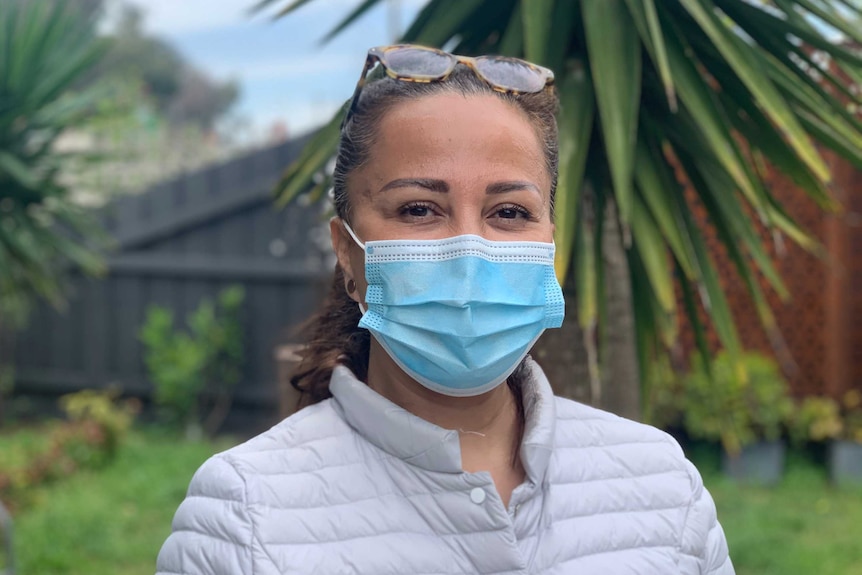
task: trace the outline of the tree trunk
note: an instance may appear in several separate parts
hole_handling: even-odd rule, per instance
[[[602,408],[630,419],[639,420],[642,414],[640,377],[637,354],[634,312],[629,269],[615,204],[612,199],[606,199],[602,237],[602,249],[606,310],[601,329],[602,344],[600,348],[602,356],[601,368],[602,388]]]
[[[567,281],[563,290],[566,308],[566,315],[561,328],[548,330],[543,334],[534,347],[532,355],[544,371],[557,395],[585,403],[591,403],[587,356],[583,338],[583,332],[578,322],[576,296],[571,280]]]
[[[15,326],[5,320],[2,313],[0,313],[0,428],[3,425],[6,408],[5,401],[12,391],[14,383]]]
[[[604,322],[600,329],[602,338],[601,398],[599,407],[628,418],[637,420],[641,419],[640,383],[636,348],[634,314],[628,264],[614,204],[606,199],[602,238],[602,253],[606,302]],[[563,287],[566,304],[566,317],[561,328],[546,331],[534,347],[533,356],[547,375],[556,394],[584,403],[593,403],[591,395],[587,353],[582,330],[577,319],[577,295],[572,281],[568,280]]]

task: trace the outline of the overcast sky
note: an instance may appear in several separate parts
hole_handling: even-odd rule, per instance
[[[414,19],[425,0],[400,0],[398,10],[393,10],[383,2],[335,40],[321,47],[319,40],[358,4],[358,0],[316,0],[285,18],[273,22],[270,16],[274,11],[249,17],[248,10],[257,0],[124,0],[145,11],[145,29],[168,40],[189,60],[216,78],[235,78],[240,82],[242,95],[235,111],[253,122],[256,131],[262,133],[269,124],[280,119],[285,121],[292,135],[297,135],[322,123],[351,95],[369,47],[391,43],[392,15],[399,13],[401,30]],[[286,0],[280,0],[277,5],[286,5]]]

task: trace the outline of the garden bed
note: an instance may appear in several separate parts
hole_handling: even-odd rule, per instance
[[[33,488],[28,499],[28,505],[15,515],[15,543],[17,567],[20,575],[100,574],[153,575],[158,550],[169,533],[172,516],[184,496],[193,472],[209,455],[232,445],[230,440],[190,442],[178,441],[176,435],[156,428],[131,431],[113,462],[101,468],[81,470],[71,477]]]

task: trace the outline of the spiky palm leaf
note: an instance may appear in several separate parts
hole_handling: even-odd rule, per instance
[[[61,268],[70,263],[90,272],[98,272],[102,267],[99,258],[87,247],[85,238],[93,238],[93,227],[82,210],[69,202],[60,176],[66,157],[55,146],[58,137],[67,129],[74,126],[92,106],[94,94],[72,92],[73,85],[94,62],[101,52],[94,25],[60,3],[40,0],[0,2],[0,303],[29,294],[37,294],[55,301],[62,299],[59,281]]]
[[[699,335],[703,332],[696,305],[698,297],[725,349],[738,358],[740,341],[713,261],[675,171],[682,169],[749,290],[766,330],[778,329],[755,275],[762,274],[781,297],[788,294],[760,239],[749,209],[770,229],[785,234],[809,250],[818,250],[818,244],[787,215],[764,182],[761,166],[766,162],[784,173],[824,209],[837,208],[829,191],[830,173],[815,146],[816,140],[862,167],[862,95],[835,74],[862,79],[862,54],[826,37],[824,24],[861,43],[862,33],[848,21],[862,15],[862,5],[855,0],[751,0],[430,0],[404,35],[403,42],[451,46],[453,52],[469,55],[492,53],[523,57],[552,67],[557,73],[562,106],[560,121],[560,177],[556,234],[558,275],[574,274],[582,326],[591,331],[600,317],[602,290],[593,208],[607,198],[615,203],[628,250],[641,354],[670,345],[675,337],[675,313],[685,313]],[[308,190],[311,177],[323,168],[336,147],[338,118],[334,118],[286,173],[276,192],[283,203]],[[281,17],[314,0],[262,0],[259,9],[278,3]],[[382,0],[364,0],[333,31],[341,30]],[[815,49],[832,60],[833,71],[818,70],[812,54]],[[674,291],[675,278],[682,280],[685,308],[678,311]],[[590,183],[590,207],[581,202],[585,183]],[[317,181],[317,193],[327,186]]]

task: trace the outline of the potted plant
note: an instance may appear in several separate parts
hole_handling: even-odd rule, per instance
[[[852,390],[845,393],[840,404],[842,425],[841,434],[830,444],[829,459],[830,475],[833,481],[838,484],[862,484],[862,390]]]
[[[683,424],[688,434],[694,438],[719,441],[723,448],[722,466],[725,473],[738,480],[769,485],[777,483],[782,476],[786,447],[781,435],[794,410],[794,405],[789,395],[787,385],[774,362],[769,358],[753,353],[743,354],[744,375],[727,354],[723,352],[718,354],[711,366],[712,376],[698,355],[693,358],[691,372],[683,378]]]
[[[793,439],[797,442],[827,442],[827,464],[830,477],[835,484],[862,484],[862,391],[852,390],[843,395],[840,402],[828,397],[813,396],[805,398],[797,409],[791,429]]]

